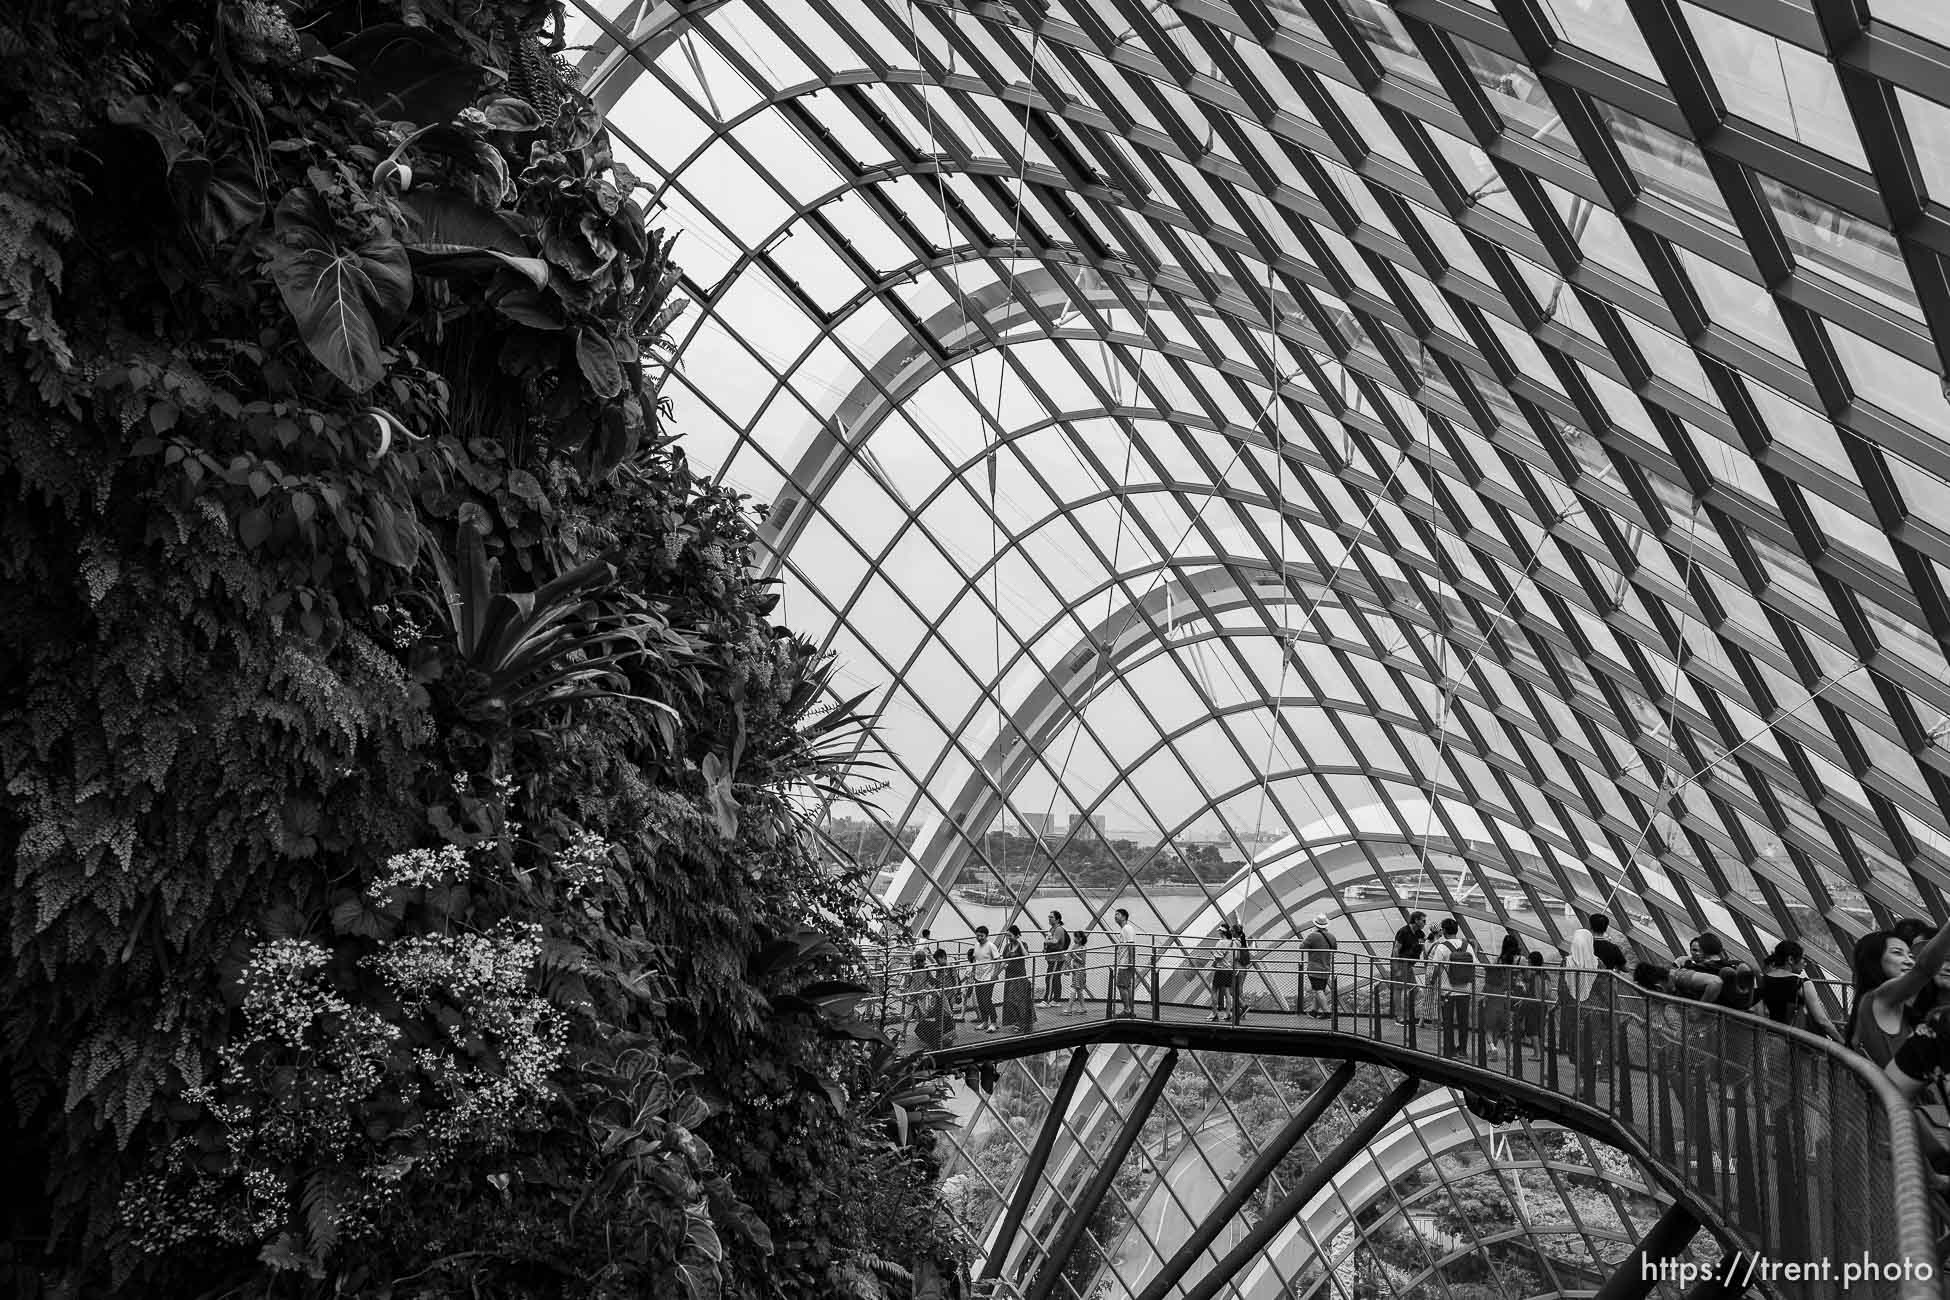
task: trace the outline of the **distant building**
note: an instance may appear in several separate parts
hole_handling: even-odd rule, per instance
[[[1101,836],[1107,832],[1107,814],[1101,814],[1091,815],[1087,817],[1081,814],[1071,814],[1069,818],[1069,830],[1074,833],[1085,828],[1086,823]]]
[[[1015,819],[1018,823],[1023,834],[1035,836],[1039,838],[1050,836],[1058,829],[1056,815],[1049,813],[1020,812],[1015,814]]]

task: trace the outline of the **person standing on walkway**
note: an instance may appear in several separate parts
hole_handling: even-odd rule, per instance
[[[1035,1017],[1034,984],[1029,972],[1029,953],[1018,925],[1010,925],[1007,930],[1001,951],[1004,968],[1004,993],[1001,1019],[1005,1028],[1012,1028],[1020,1032],[1028,1032],[1033,1028]]]
[[[1562,990],[1565,1011],[1563,1048],[1567,1057],[1576,1060],[1582,1053],[1585,1034],[1585,1002],[1594,989],[1599,964],[1595,948],[1596,936],[1588,925],[1581,925],[1574,933],[1565,951]]]
[[[1296,1009],[1299,1014],[1328,1016],[1337,997],[1334,976],[1334,963],[1338,942],[1328,928],[1328,917],[1324,914],[1317,914],[1300,944],[1305,956],[1305,968],[1301,985],[1296,991]]]
[[[1599,969],[1625,975],[1629,973],[1630,962],[1624,949],[1609,936],[1610,918],[1604,913],[1593,913],[1588,920],[1588,925],[1593,937],[1592,942],[1593,954]]]
[[[1778,1023],[1810,1028],[1836,1041],[1841,1041],[1841,1035],[1828,1017],[1805,973],[1805,951],[1802,944],[1794,940],[1787,940],[1778,944],[1766,959],[1759,983],[1759,995],[1767,1016]]]
[[[1230,937],[1227,953],[1232,969],[1232,995],[1231,1022],[1236,1025],[1241,1022],[1246,1010],[1246,992],[1252,964],[1252,952],[1247,932],[1236,913],[1230,919]]]
[[[1117,928],[1114,938],[1113,979],[1115,992],[1121,1002],[1121,1016],[1135,1017],[1135,996],[1137,980],[1137,934],[1130,922],[1128,909],[1118,908],[1113,915]]]
[[[1440,923],[1440,936],[1430,950],[1432,992],[1439,999],[1442,1055],[1460,1057],[1466,1055],[1470,1023],[1470,1007],[1481,993],[1481,963],[1455,917],[1448,917]]]
[[[1890,931],[1876,930],[1856,941],[1852,954],[1855,999],[1848,1025],[1848,1044],[1883,1067],[1888,1065],[1928,1009],[1923,997],[1937,969],[1950,959],[1950,925],[1946,925],[1916,951]]]
[[[1500,1057],[1500,1044],[1510,1037],[1513,1020],[1512,1011],[1512,998],[1519,985],[1517,966],[1523,961],[1521,940],[1515,933],[1506,931],[1496,963],[1483,971],[1484,998],[1480,1030],[1488,1044],[1487,1053],[1491,1060]],[[1520,1045],[1513,1049],[1513,1060],[1520,1049]]]
[[[1519,1027],[1516,1052],[1521,1054],[1524,1039],[1528,1037],[1533,1049],[1533,1060],[1542,1060],[1549,1009],[1546,993],[1547,983],[1543,953],[1533,950],[1525,956],[1525,963],[1516,979],[1516,987],[1522,991],[1517,1008]]]
[[[954,1037],[954,1019],[949,1015],[947,982],[951,979],[945,951],[937,950],[938,961],[929,961],[915,968],[919,980],[915,1011],[915,1035],[923,1047],[932,1050],[951,1044]]]
[[[1426,913],[1416,910],[1408,918],[1408,922],[1396,932],[1390,972],[1391,990],[1391,1014],[1397,1023],[1408,1024],[1416,1019],[1415,1003],[1417,964],[1423,956],[1427,940]]]
[[[1210,957],[1211,993],[1212,1001],[1207,1020],[1215,1022],[1230,1011],[1230,1003],[1235,1001],[1236,970],[1233,960],[1233,934],[1230,922],[1222,920],[1216,934]]]
[[[971,973],[977,1008],[977,1025],[985,1032],[994,1033],[997,1026],[995,998],[995,983],[1001,972],[1001,963],[997,947],[992,941],[987,926],[981,926],[975,932],[976,942]]]
[[[1043,988],[1041,1000],[1044,1005],[1055,1007],[1063,1001],[1063,977],[1068,963],[1066,955],[1071,943],[1069,931],[1064,925],[1060,911],[1052,911],[1048,917],[1048,927],[1043,938],[1042,949],[1044,964]]]
[[[958,1024],[962,1013],[962,989],[959,973],[952,964],[946,948],[938,946],[933,950],[932,961],[936,985],[940,995],[943,1014]]]
[[[894,1031],[897,1039],[905,1035],[910,1020],[918,1024],[923,996],[931,985],[931,966],[925,954],[917,948],[910,954],[908,967],[896,977],[890,977],[890,1000],[894,1003],[895,1013]]]
[[[1068,952],[1070,1003],[1066,1015],[1081,1016],[1086,1014],[1088,993],[1087,974],[1087,955],[1088,933],[1083,930],[1071,931],[1071,946]]]

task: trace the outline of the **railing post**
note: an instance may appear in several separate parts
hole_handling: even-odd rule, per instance
[[[1631,1125],[1635,1108],[1633,1094],[1633,1060],[1631,1054],[1632,1036],[1629,1025],[1620,1021],[1614,1015],[1613,1048],[1615,1064],[1615,1082],[1611,1103],[1613,1113],[1624,1123]],[[1634,1002],[1638,1000],[1635,993]]]
[[[1619,1041],[1618,996],[1620,978],[1615,972],[1608,972],[1605,977],[1607,1008],[1604,1055],[1608,1072],[1607,1099],[1615,1114],[1620,1089],[1623,1068],[1618,1049]]]
[[[1114,942],[1109,947],[1109,959],[1105,968],[1106,979],[1104,989],[1104,1018],[1107,1020],[1115,1018],[1118,995],[1116,987],[1117,981],[1117,949]]]
[[[1479,1068],[1486,1067],[1487,1059],[1484,1007],[1485,1007],[1483,986],[1486,981],[1483,964],[1478,961],[1478,970],[1466,999],[1465,1008],[1470,1018],[1466,1042],[1473,1043],[1473,1059]]]
[[[1546,990],[1540,990],[1539,1009],[1543,1041],[1544,1068],[1540,1071],[1540,1079],[1547,1088],[1558,1090],[1560,1082],[1559,1059],[1560,1012],[1562,999],[1549,997]]]
[[[1150,947],[1150,972],[1149,983],[1152,1018],[1155,1022],[1161,1019],[1161,1003],[1158,949],[1155,941]],[[1234,990],[1234,997],[1238,996],[1236,984]]]

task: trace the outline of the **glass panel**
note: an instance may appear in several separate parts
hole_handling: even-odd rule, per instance
[[[1895,92],[1903,126],[1915,154],[1927,194],[1938,203],[1950,203],[1950,108],[1898,87]]]
[[[1543,9],[1558,33],[1575,44],[1654,80],[1663,80],[1656,63],[1626,5],[1613,0],[1543,0]]]
[[[1937,0],[1873,0],[1871,11],[1874,18],[1906,29],[1943,45],[1950,46],[1950,11]]]
[[[1695,5],[1685,5],[1685,15],[1727,110],[1866,170],[1868,165],[1837,79],[1829,63],[1815,54]]]
[[[1564,126],[1541,81],[1529,67],[1468,41],[1456,37],[1451,43],[1497,113],[1512,128],[1526,137],[1575,156],[1576,151]]]
[[[1641,184],[1651,193],[1692,215],[1729,230],[1733,226],[1718,187],[1695,143],[1603,102],[1594,104]]]
[[[1920,318],[1913,287],[1893,237],[1887,232],[1801,191],[1763,175],[1756,177],[1798,261],[1813,270],[1833,277],[1882,304]]]
[[[1760,284],[1676,246],[1674,251],[1714,323],[1741,338],[1766,344],[1783,357],[1793,356],[1793,346],[1774,300]]]
[[[1950,413],[1941,379],[1935,371],[1922,367],[1846,329],[1827,322],[1828,334],[1857,395],[1924,428],[1940,430]]]

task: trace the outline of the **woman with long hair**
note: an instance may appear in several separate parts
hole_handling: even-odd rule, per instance
[[[1950,955],[1950,926],[1945,926],[1917,952],[1891,931],[1879,930],[1866,934],[1853,947],[1851,962],[1855,999],[1848,1026],[1848,1043],[1880,1065],[1887,1066],[1934,1002],[1933,975]]]
[[[1086,931],[1080,929],[1071,932],[1071,946],[1069,950],[1069,1007],[1065,1014],[1079,1016],[1087,1014],[1088,989],[1086,964],[1088,935]]]
[[[1766,958],[1759,983],[1759,996],[1766,1015],[1778,1023],[1808,1026],[1830,1038],[1838,1040],[1842,1037],[1828,1017],[1804,971],[1805,951],[1802,944],[1794,940],[1783,940]]]
[[[920,954],[916,955],[915,977],[918,982],[914,1002],[916,1038],[925,1049],[939,1049],[953,1038],[953,1022],[947,1007],[947,982],[950,977],[944,951],[937,950],[935,961],[928,962]]]
[[[1005,1025],[1026,1033],[1033,1028],[1035,1017],[1034,991],[1028,969],[1028,951],[1023,940],[1020,925],[1008,926],[1002,951],[1004,971],[1004,993],[1001,1019]]]
[[[1548,1012],[1543,953],[1531,949],[1524,958],[1524,964],[1513,978],[1515,988],[1519,990],[1517,1055],[1521,1054],[1526,1038],[1533,1048],[1532,1060],[1541,1060]]]
[[[1522,943],[1515,933],[1506,931],[1496,963],[1485,970],[1481,1031],[1487,1044],[1487,1054],[1491,1060],[1500,1056],[1500,1044],[1510,1036],[1512,1024],[1512,997],[1517,987],[1517,972],[1511,969],[1522,962]]]

